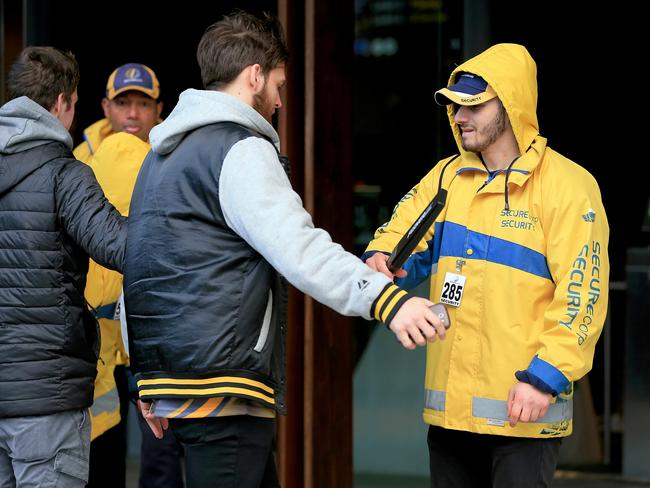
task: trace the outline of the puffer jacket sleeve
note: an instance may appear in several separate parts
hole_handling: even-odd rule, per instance
[[[544,314],[544,332],[539,338],[538,353],[531,361],[526,370],[514,373],[517,379],[534,385],[546,392],[557,394],[570,390],[571,382],[578,380],[591,369],[596,345],[607,314],[609,273],[608,246],[609,228],[598,185],[592,176],[580,167],[563,179],[556,178],[545,188],[544,229],[547,241],[546,248],[548,266],[556,287],[553,297]]]
[[[93,171],[87,165],[75,160],[71,159],[60,165],[54,176],[55,180],[55,195],[57,206],[58,216],[64,228],[77,244],[87,252],[90,257],[103,266],[122,272],[125,253],[127,225],[126,221],[106,198],[94,175]]]

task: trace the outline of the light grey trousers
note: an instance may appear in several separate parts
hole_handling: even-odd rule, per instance
[[[62,487],[71,488],[84,487],[88,479],[88,464],[90,445],[90,419],[86,410],[72,410],[49,415],[8,418],[0,418],[0,488],[57,488]]]

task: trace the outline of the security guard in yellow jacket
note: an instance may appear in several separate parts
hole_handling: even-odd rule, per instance
[[[74,149],[74,157],[92,166],[98,179],[102,175],[100,183],[109,200],[123,215],[127,215],[131,195],[139,169],[149,148],[148,139],[150,131],[160,119],[162,104],[159,100],[160,91],[158,79],[153,71],[144,65],[131,63],[119,67],[110,75],[102,105],[105,117],[84,130],[84,142]],[[121,292],[122,278],[120,274],[105,269],[91,261],[87,281],[86,298],[95,311],[100,324],[102,347],[99,360],[94,403],[91,409],[92,425],[91,441],[120,422],[119,400],[113,375],[115,366],[129,364],[123,348],[116,305]],[[108,137],[120,133],[131,134],[138,137]]]
[[[100,325],[101,337],[100,357],[93,404],[90,410],[92,422],[91,440],[95,439],[120,422],[120,404],[114,374],[115,366],[128,365],[128,357],[124,348],[120,327],[118,300],[122,289],[122,274],[109,270],[90,260],[85,295],[88,302],[93,309]],[[109,136],[105,139],[87,164],[91,166],[99,183],[108,199],[122,215],[127,216],[132,192],[141,165],[150,148],[149,144],[132,135],[121,132]]]
[[[75,157],[91,166],[107,198],[123,215],[127,215],[136,178],[150,146],[148,142],[151,129],[160,121],[162,106],[158,79],[152,69],[142,64],[130,63],[119,67],[110,75],[102,105],[105,117],[84,130],[84,142],[74,149]],[[85,296],[94,311],[100,325],[101,345],[95,389],[94,402],[90,410],[92,423],[90,473],[89,486],[125,486],[126,432],[121,417],[127,410],[117,391],[126,387],[118,388],[116,377],[124,384],[127,380],[128,356],[124,348],[119,318],[120,308],[118,304],[122,288],[122,275],[105,268],[90,260]],[[175,440],[169,437],[165,442],[157,442],[156,452],[146,448],[150,445],[148,438],[143,438],[140,487],[153,486],[172,488],[183,486],[178,458],[180,452]],[[151,473],[145,465],[149,453],[157,459],[149,465],[165,463],[165,469],[154,468],[156,473]],[[144,435],[152,438],[147,428]]]
[[[398,284],[407,288],[431,276],[431,301],[446,303],[452,322],[445,341],[427,344],[424,421],[430,425],[428,438],[432,487],[551,486],[561,438],[572,433],[572,384],[591,369],[595,346],[606,316],[608,297],[608,224],[597,183],[586,170],[554,151],[540,134],[536,115],[537,89],[535,62],[523,46],[499,43],[459,66],[451,74],[449,86],[436,92],[436,102],[446,106],[459,154],[442,160],[398,204],[390,221],[378,229],[363,258],[369,266],[392,276],[386,265],[387,256],[441,187],[449,191],[443,212],[396,276]]]

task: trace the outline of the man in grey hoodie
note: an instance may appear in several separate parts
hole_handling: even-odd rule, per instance
[[[124,281],[131,364],[136,376],[143,413],[158,437],[168,424],[185,448],[187,486],[233,486],[241,487],[278,486],[272,447],[275,412],[285,413],[284,345],[286,293],[285,277],[294,286],[342,314],[375,318],[387,324],[404,346],[411,349],[445,335],[443,324],[429,308],[432,302],[407,294],[381,273],[374,272],[316,227],[293,189],[279,157],[279,137],[270,122],[274,111],[281,106],[280,89],[284,85],[287,51],[279,22],[270,18],[261,19],[239,12],[210,26],[199,43],[197,56],[205,90],[185,90],[169,117],[150,132],[152,150],[144,161],[131,201]]]
[[[90,168],[72,157],[72,139],[68,131],[73,122],[80,68],[73,56],[50,47],[29,47],[22,52],[10,70],[7,86],[10,100],[0,110],[0,487],[33,486],[84,487],[87,480],[90,437],[90,425],[86,410],[92,403],[99,343],[97,323],[86,308],[84,292],[89,255],[104,266],[122,271],[127,223],[105,198]]]

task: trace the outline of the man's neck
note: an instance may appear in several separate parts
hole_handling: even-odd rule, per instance
[[[481,152],[481,158],[487,168],[491,172],[507,168],[516,158],[520,156],[519,148],[515,137],[513,131],[505,131],[497,141]]]

